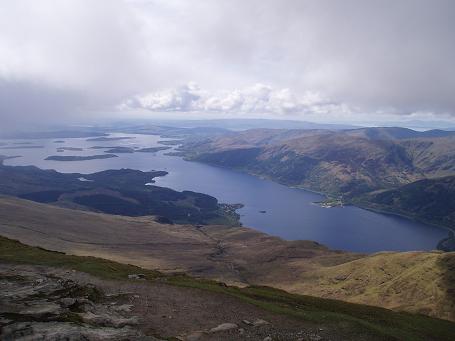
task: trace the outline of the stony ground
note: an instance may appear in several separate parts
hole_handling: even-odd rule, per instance
[[[124,281],[108,281],[99,279],[80,272],[45,267],[1,264],[0,269],[0,340],[7,340],[262,340],[334,340],[343,339],[336,330],[273,314],[228,296],[195,289],[175,287],[162,283],[150,283],[136,279],[128,279]],[[364,339],[360,334],[357,339]]]

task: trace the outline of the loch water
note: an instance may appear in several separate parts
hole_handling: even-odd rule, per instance
[[[15,149],[0,149],[0,155],[21,156],[16,158],[6,160],[4,164],[18,166],[33,165],[43,169],[54,169],[61,172],[72,173],[90,173],[110,169],[132,168],[144,171],[155,170],[166,170],[168,175],[155,179],[157,185],[171,188],[179,191],[188,190],[209,194],[226,203],[241,203],[245,206],[238,210],[243,225],[289,240],[307,239],[316,241],[331,248],[359,252],[426,250],[435,249],[438,241],[447,236],[447,230],[391,215],[381,214],[351,206],[343,207],[323,208],[313,203],[324,199],[321,195],[300,189],[292,188],[250,175],[197,162],[184,161],[181,157],[165,155],[171,150],[162,151],[155,153],[119,153],[117,158],[80,161],[50,161],[44,159],[51,155],[90,155],[103,154],[104,149],[92,149],[93,146],[153,147],[161,146],[158,141],[167,140],[154,135],[120,134],[112,134],[111,137],[132,137],[128,139],[113,141],[87,141],[87,138],[78,138],[1,141]],[[56,152],[59,147],[81,147],[83,151],[70,151]],[[30,148],[30,146],[43,146],[43,148]],[[66,141],[63,143],[55,143],[56,140]],[[19,144],[24,141],[31,144]]]

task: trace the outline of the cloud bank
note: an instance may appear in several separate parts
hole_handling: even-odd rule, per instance
[[[304,118],[313,113],[328,121],[339,116],[354,122],[359,114],[376,118],[424,113],[433,118],[455,118],[455,45],[452,40],[455,29],[455,2],[450,0],[347,0],[343,1],[315,0],[221,0],[189,2],[182,0],[40,0],[17,0],[0,2],[0,119],[4,122],[43,122],[88,117],[84,113],[96,110],[106,111],[123,108],[126,118],[132,108],[146,108],[151,118],[157,111],[169,113],[198,112],[206,113],[292,115]]]
[[[331,102],[320,94],[312,92],[307,92],[297,96],[288,88],[276,89],[268,85],[258,83],[242,89],[212,91],[204,90],[195,83],[190,83],[173,89],[163,90],[143,95],[136,96],[123,102],[119,109],[143,109],[158,112],[184,112],[207,113],[254,114],[262,114],[291,115],[309,113],[317,113],[344,112],[348,110],[346,106],[340,103]]]

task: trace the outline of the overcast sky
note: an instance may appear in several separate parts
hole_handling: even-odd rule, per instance
[[[6,0],[0,2],[0,116],[3,126],[55,122],[82,122],[93,118],[164,117],[210,118],[225,117],[269,117],[331,122],[387,122],[413,119],[451,121],[455,120],[455,1],[449,0],[331,0],[192,0]]]

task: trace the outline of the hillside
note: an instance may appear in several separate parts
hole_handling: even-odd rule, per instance
[[[455,330],[455,323],[407,313],[397,313],[384,309],[292,294],[266,287],[229,287],[220,283],[177,275],[164,275],[158,272],[97,258],[71,256],[28,246],[0,237],[0,311],[0,338],[5,339],[23,340],[30,339],[68,339],[149,340],[153,341],[172,340],[330,340],[450,340]],[[13,303],[10,299],[12,294],[15,298]]]
[[[403,215],[410,216],[420,220],[425,220],[429,217],[433,217],[428,222],[436,223],[442,225],[450,227],[455,229],[455,176],[422,180],[411,183],[392,190],[374,192],[363,197],[356,202],[360,205],[363,204],[370,208],[378,210],[388,211]]]
[[[360,303],[387,307],[395,309],[433,315],[438,311],[437,316],[454,320],[455,299],[454,292],[451,288],[455,280],[455,256],[453,252],[449,254],[442,254],[434,252],[404,252],[402,253],[378,253],[367,257],[337,265],[324,267],[313,272],[303,275],[301,280],[286,289],[292,292],[303,292],[320,297],[328,297]]]
[[[391,140],[375,140],[354,136],[339,132],[317,131],[292,132],[254,131],[241,133],[235,138],[231,136],[215,139],[199,147],[194,145],[184,146],[185,150],[192,151],[187,155],[190,159],[242,170],[255,174],[266,176],[281,183],[293,186],[301,186],[312,190],[334,194],[354,195],[380,188],[388,188],[416,180],[424,176],[420,170],[414,167],[412,160],[403,146]]]
[[[0,199],[0,235],[31,245],[75,255],[99,257],[169,273],[187,273],[194,276],[219,280],[231,284],[242,285],[266,285],[298,293],[380,306],[392,309],[423,313],[441,318],[455,320],[454,275],[455,254],[434,252],[381,253],[368,256],[332,250],[311,241],[286,241],[243,227],[176,225],[162,225],[146,217],[125,217],[73,210],[6,197]]]
[[[453,135],[449,137],[417,139],[402,141],[401,143],[411,157],[416,168],[420,169],[428,178],[449,176],[455,174],[455,138]]]
[[[336,131],[322,130],[284,130],[262,129],[246,131],[202,140],[189,140],[180,148],[186,159],[213,164],[238,170],[265,177],[284,184],[308,189],[336,197],[343,197],[344,201],[354,203],[361,197],[365,200],[371,197],[365,195],[380,190],[392,190],[419,180],[455,175],[455,133],[437,130],[420,132],[402,128],[363,128],[351,130]],[[425,217],[418,217],[437,224],[448,226],[449,217],[433,217],[430,211],[426,211]],[[445,199],[440,197],[439,202]]]

